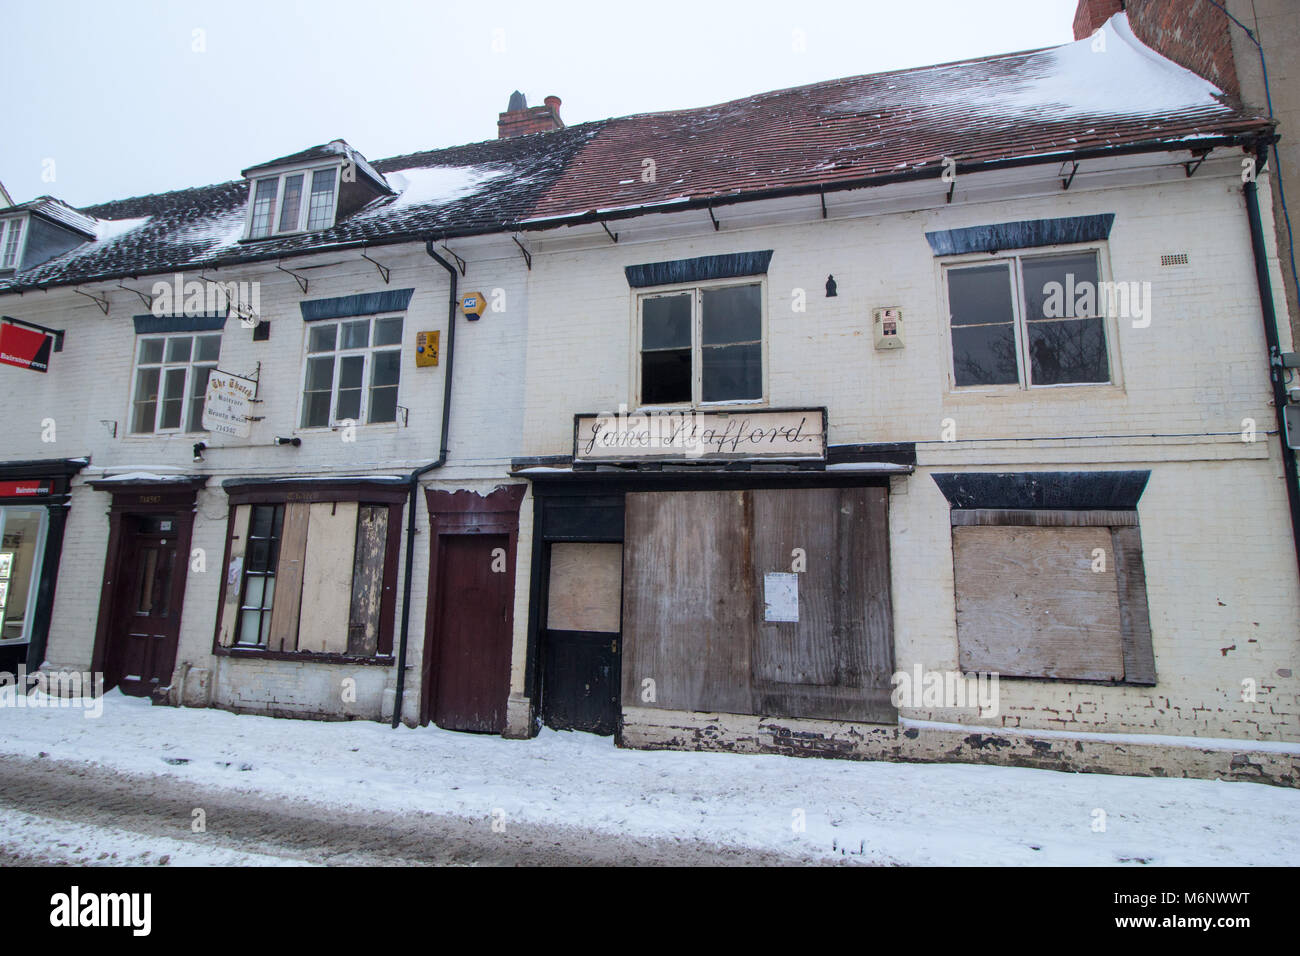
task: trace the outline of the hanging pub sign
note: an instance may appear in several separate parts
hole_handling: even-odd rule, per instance
[[[210,374],[205,394],[202,419],[202,426],[205,431],[247,438],[250,433],[250,405],[256,394],[257,381],[214,369]]]
[[[4,315],[0,320],[0,363],[43,373],[48,371],[51,352],[62,350],[63,331],[50,329]]]
[[[625,406],[617,413],[575,415],[575,462],[665,461],[670,460],[731,461],[749,459],[788,460],[824,460],[826,452],[826,409],[818,408],[715,412],[711,411],[661,411],[627,412]]]

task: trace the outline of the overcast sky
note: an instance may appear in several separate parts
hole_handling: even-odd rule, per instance
[[[633,113],[702,106],[754,93],[840,77],[1068,43],[1076,0],[741,0],[660,0],[506,3],[485,0],[402,2],[386,0],[264,0],[73,2],[10,2],[0,8],[0,61],[4,66],[0,177],[16,203],[48,193],[78,205],[237,179],[242,168],[340,137],[371,159],[495,138],[497,116],[516,87],[536,106],[550,93],[562,98],[562,118],[569,124]]]

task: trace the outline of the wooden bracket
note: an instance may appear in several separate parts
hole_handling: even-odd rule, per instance
[[[615,244],[618,242],[618,234],[611,231],[605,221],[601,219],[600,223],[602,227]]]
[[[1183,163],[1187,178],[1191,178],[1209,156],[1211,149],[1193,150],[1194,161]]]
[[[822,218],[825,220],[828,216],[828,212],[826,203],[824,190],[819,190],[820,201]]]
[[[710,205],[706,207],[716,232],[720,230],[720,224],[713,212],[712,206]]]

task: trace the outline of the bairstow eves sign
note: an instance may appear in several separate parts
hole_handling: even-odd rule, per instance
[[[575,415],[575,462],[665,461],[670,460],[734,461],[748,459],[787,460],[824,460],[826,452],[826,410],[822,408],[786,409],[757,409],[753,411],[664,411],[628,412],[625,405],[616,413]]]

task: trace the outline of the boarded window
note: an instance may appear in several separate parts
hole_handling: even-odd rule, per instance
[[[1003,676],[1154,684],[1154,671],[1138,527],[1089,524],[1089,513],[1032,512],[1018,525],[989,523],[954,526],[953,535],[957,625],[960,665],[966,672],[996,672]],[[954,520],[975,521],[979,512],[954,512]]]
[[[391,623],[391,584],[386,591],[385,580],[394,558],[389,537],[390,505],[365,505],[353,501],[240,505],[232,510],[230,552],[223,583],[225,595],[218,627],[218,644],[283,652],[301,651],[366,657],[390,653],[391,634],[384,634],[384,621]]]
[[[889,701],[893,654],[888,555],[887,494],[884,488],[809,489],[627,494],[626,508],[623,685],[625,706],[656,706],[668,709],[893,722],[897,716]],[[656,701],[651,705],[641,699],[644,679],[655,680]],[[780,589],[778,614],[771,610]],[[782,576],[797,575],[796,586]]]
[[[621,630],[622,564],[622,545],[615,543],[555,543],[551,548],[546,627],[551,630],[616,633]]]

